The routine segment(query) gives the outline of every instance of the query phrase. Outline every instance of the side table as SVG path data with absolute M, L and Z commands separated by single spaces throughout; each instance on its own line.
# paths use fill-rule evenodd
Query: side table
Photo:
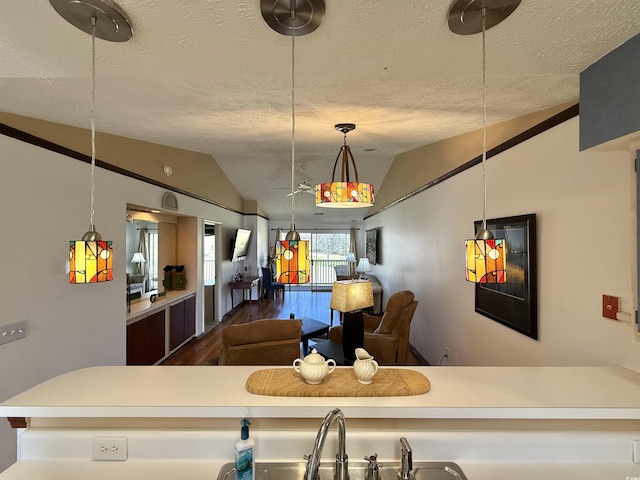
M 242 300 L 244 302 L 246 298 L 245 294 L 246 290 L 249 290 L 249 301 L 252 302 L 252 292 L 254 286 L 258 287 L 258 302 L 261 303 L 260 286 L 261 278 L 257 276 L 245 276 L 242 280 L 238 281 L 233 281 L 229 283 L 229 287 L 231 296 L 231 308 L 234 309 L 234 290 L 242 290 L 243 296 Z

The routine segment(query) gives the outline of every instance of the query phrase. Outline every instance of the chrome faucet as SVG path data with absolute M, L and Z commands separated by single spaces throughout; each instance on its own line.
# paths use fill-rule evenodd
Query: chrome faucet
M 324 444 L 328 430 L 334 421 L 338 420 L 338 450 L 335 463 L 334 480 L 349 480 L 348 467 L 348 457 L 346 453 L 345 443 L 346 431 L 344 415 L 340 409 L 334 408 L 327 414 L 322 422 L 315 440 L 312 453 L 309 457 L 305 457 L 307 460 L 307 465 L 303 480 L 318 480 L 318 473 Z
M 412 464 L 412 451 L 410 446 L 406 438 L 400 438 L 402 460 L 401 461 L 401 468 L 398 472 L 398 478 L 401 480 L 415 480 L 415 477 L 412 472 L 413 467 Z

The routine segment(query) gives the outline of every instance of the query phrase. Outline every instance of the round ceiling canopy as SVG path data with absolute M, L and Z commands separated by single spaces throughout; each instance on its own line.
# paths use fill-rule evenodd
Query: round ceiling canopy
M 79 29 L 91 35 L 92 33 L 92 25 L 91 18 L 96 17 L 96 37 L 106 40 L 116 42 L 122 42 L 127 41 L 133 36 L 133 30 L 129 19 L 124 11 L 114 2 L 110 0 L 49 0 L 52 7 L 67 21 Z
M 356 125 L 352 123 L 339 123 L 334 126 L 335 129 L 341 132 L 346 135 L 349 132 L 356 129 Z
M 511 14 L 518 6 L 521 0 L 455 0 L 450 9 L 448 15 L 448 24 L 451 31 L 464 36 L 482 32 L 482 8 L 486 5 L 486 20 L 485 31 L 499 24 Z
M 325 7 L 324 0 L 261 0 L 260 7 L 262 15 L 266 23 L 274 30 L 282 35 L 291 36 L 295 24 L 295 36 L 301 36 L 315 31 L 323 21 L 325 13 Z M 292 16 L 292 1 L 295 12 Z

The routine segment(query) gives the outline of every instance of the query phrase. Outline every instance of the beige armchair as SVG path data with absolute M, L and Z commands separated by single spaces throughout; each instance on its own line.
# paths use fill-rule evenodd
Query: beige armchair
M 222 352 L 218 365 L 291 365 L 295 359 L 300 357 L 301 325 L 300 320 L 258 320 L 250 323 L 226 326 L 222 331 Z
M 418 303 L 414 298 L 414 294 L 409 291 L 401 291 L 392 295 L 387 302 L 386 311 L 381 318 L 363 313 L 364 325 L 364 348 L 373 355 L 379 364 L 386 365 L 399 365 L 406 364 L 408 356 L 409 335 L 411 322 Z M 342 327 L 338 326 L 331 329 L 328 336 L 329 339 L 338 343 L 342 343 Z

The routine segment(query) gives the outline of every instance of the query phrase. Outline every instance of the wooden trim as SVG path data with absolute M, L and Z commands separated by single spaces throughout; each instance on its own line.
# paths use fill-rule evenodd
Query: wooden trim
M 429 362 L 421 355 L 411 343 L 409 343 L 408 348 L 410 352 L 418 361 L 422 365 L 426 365 L 430 366 Z
M 91 164 L 91 157 L 87 155 L 68 148 L 2 123 L 0 123 L 0 134 L 4 135 L 29 144 L 87 163 Z M 103 161 L 96 158 L 96 166 L 115 173 L 178 193 L 238 214 L 245 215 L 242 212 L 201 196 L 192 193 L 149 178 Z M 259 214 L 250 214 L 259 216 L 268 220 L 269 219 Z
M 546 131 L 579 115 L 579 102 L 560 112 L 493 148 L 487 151 L 486 158 L 488 159 L 532 138 L 537 135 Z M 481 154 L 422 186 L 385 206 L 373 213 L 364 217 L 365 220 L 370 218 L 396 205 L 401 203 L 426 190 L 441 183 L 466 170 L 482 162 L 482 154 Z
M 24 417 L 7 417 L 8 422 L 9 421 L 11 428 L 17 429 L 18 428 L 26 428 L 28 427 L 28 423 L 26 418 Z

